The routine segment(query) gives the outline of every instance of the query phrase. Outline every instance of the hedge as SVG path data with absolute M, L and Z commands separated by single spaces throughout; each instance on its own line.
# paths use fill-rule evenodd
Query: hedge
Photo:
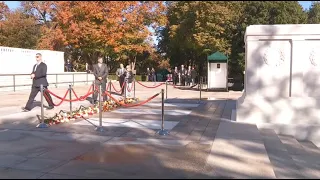
M 136 80 L 141 81 L 147 81 L 147 76 L 145 75 L 137 75 L 135 76 Z M 108 75 L 108 79 L 114 80 L 118 80 L 118 77 L 115 75 Z

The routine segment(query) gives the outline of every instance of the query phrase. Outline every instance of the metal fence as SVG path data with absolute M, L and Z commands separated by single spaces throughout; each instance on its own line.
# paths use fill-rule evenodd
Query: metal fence
M 56 89 L 58 86 L 67 86 L 70 84 L 74 85 L 77 84 L 87 84 L 91 83 L 94 79 L 94 77 L 92 73 L 80 72 L 64 72 L 66 73 L 61 73 L 47 74 L 47 78 L 49 85 L 55 85 Z M 0 74 L 0 91 L 14 91 L 19 90 L 26 89 L 32 86 L 32 81 L 30 77 L 30 74 Z

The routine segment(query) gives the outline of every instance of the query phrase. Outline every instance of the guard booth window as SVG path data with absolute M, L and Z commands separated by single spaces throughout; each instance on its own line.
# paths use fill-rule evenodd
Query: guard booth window
M 220 64 L 217 64 L 217 68 L 220 69 Z

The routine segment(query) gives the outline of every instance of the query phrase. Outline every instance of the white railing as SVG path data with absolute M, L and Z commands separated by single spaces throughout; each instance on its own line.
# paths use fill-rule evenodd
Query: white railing
M 84 72 L 64 72 L 66 73 L 61 73 L 47 74 L 47 78 L 49 85 L 50 88 L 68 86 L 69 84 L 76 85 L 83 85 L 90 84 L 93 82 L 94 78 L 93 74 Z M 0 74 L 0 91 L 16 91 L 30 89 L 32 84 L 32 79 L 30 78 L 30 74 Z

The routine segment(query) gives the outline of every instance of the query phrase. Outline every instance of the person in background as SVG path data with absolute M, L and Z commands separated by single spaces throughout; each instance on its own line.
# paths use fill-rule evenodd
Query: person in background
M 132 97 L 131 95 L 132 89 L 133 91 L 132 87 L 133 77 L 133 73 L 131 67 L 128 65 L 127 64 L 125 75 L 126 80 L 127 84 L 125 86 L 126 93 L 126 97 L 130 97 L 128 98 Z
M 65 65 L 67 73 L 68 72 L 72 72 L 73 66 L 71 62 L 70 63 L 70 59 L 68 59 L 66 64 Z
M 77 72 L 78 67 L 78 63 L 75 61 L 74 60 L 72 64 L 73 64 L 72 70 L 74 71 L 72 72 Z
M 148 82 L 151 81 L 151 72 L 149 68 L 147 68 L 147 80 Z
M 154 83 L 155 86 L 156 84 L 156 73 L 154 68 L 152 66 L 151 73 L 152 80 Z
M 195 79 L 197 74 L 194 66 L 193 65 L 191 72 L 191 80 L 192 86 L 195 85 Z
M 188 66 L 187 75 L 187 80 L 186 84 L 189 86 L 191 85 L 191 70 L 192 72 L 191 66 Z
M 185 86 L 185 81 L 186 83 L 185 78 L 186 80 L 186 74 L 187 72 L 185 68 L 184 69 L 184 65 L 181 65 L 180 75 L 181 79 L 181 85 L 184 86 Z
M 89 65 L 90 64 L 86 63 L 85 68 L 86 68 L 86 72 L 89 73 L 90 73 Z
M 98 63 L 93 66 L 93 74 L 95 77 L 95 86 L 99 88 L 99 85 L 101 85 L 101 89 L 103 93 L 104 92 L 106 91 L 106 85 L 107 79 L 106 79 L 108 75 L 108 69 L 106 64 L 104 63 L 103 62 L 103 58 L 101 57 L 98 58 Z M 94 104 L 98 103 L 97 102 L 98 93 L 96 90 L 93 97 L 94 99 Z M 106 101 L 107 99 L 105 95 L 103 95 L 103 101 Z
M 174 85 L 178 85 L 177 84 L 179 80 L 179 71 L 177 67 L 175 67 L 175 69 L 173 71 L 173 81 Z
M 26 107 L 22 107 L 23 112 L 27 112 L 31 110 L 32 108 L 32 104 L 34 100 L 34 99 L 41 90 L 40 89 L 41 84 L 43 85 L 44 89 L 47 89 L 47 86 L 49 86 L 47 79 L 47 66 L 46 64 L 42 62 L 42 55 L 39 53 L 36 54 L 36 60 L 37 62 L 34 66 L 32 72 L 30 76 L 32 80 L 32 88 L 30 93 L 29 98 L 25 106 Z M 51 95 L 46 91 L 44 91 L 44 96 L 49 106 L 49 107 L 45 109 L 49 110 L 54 108 L 54 106 Z
M 124 93 L 124 89 L 123 85 L 125 78 L 125 72 L 126 70 L 123 65 L 124 64 L 120 64 L 120 68 L 117 69 L 116 74 L 118 77 L 121 90 L 121 95 L 125 94 Z

